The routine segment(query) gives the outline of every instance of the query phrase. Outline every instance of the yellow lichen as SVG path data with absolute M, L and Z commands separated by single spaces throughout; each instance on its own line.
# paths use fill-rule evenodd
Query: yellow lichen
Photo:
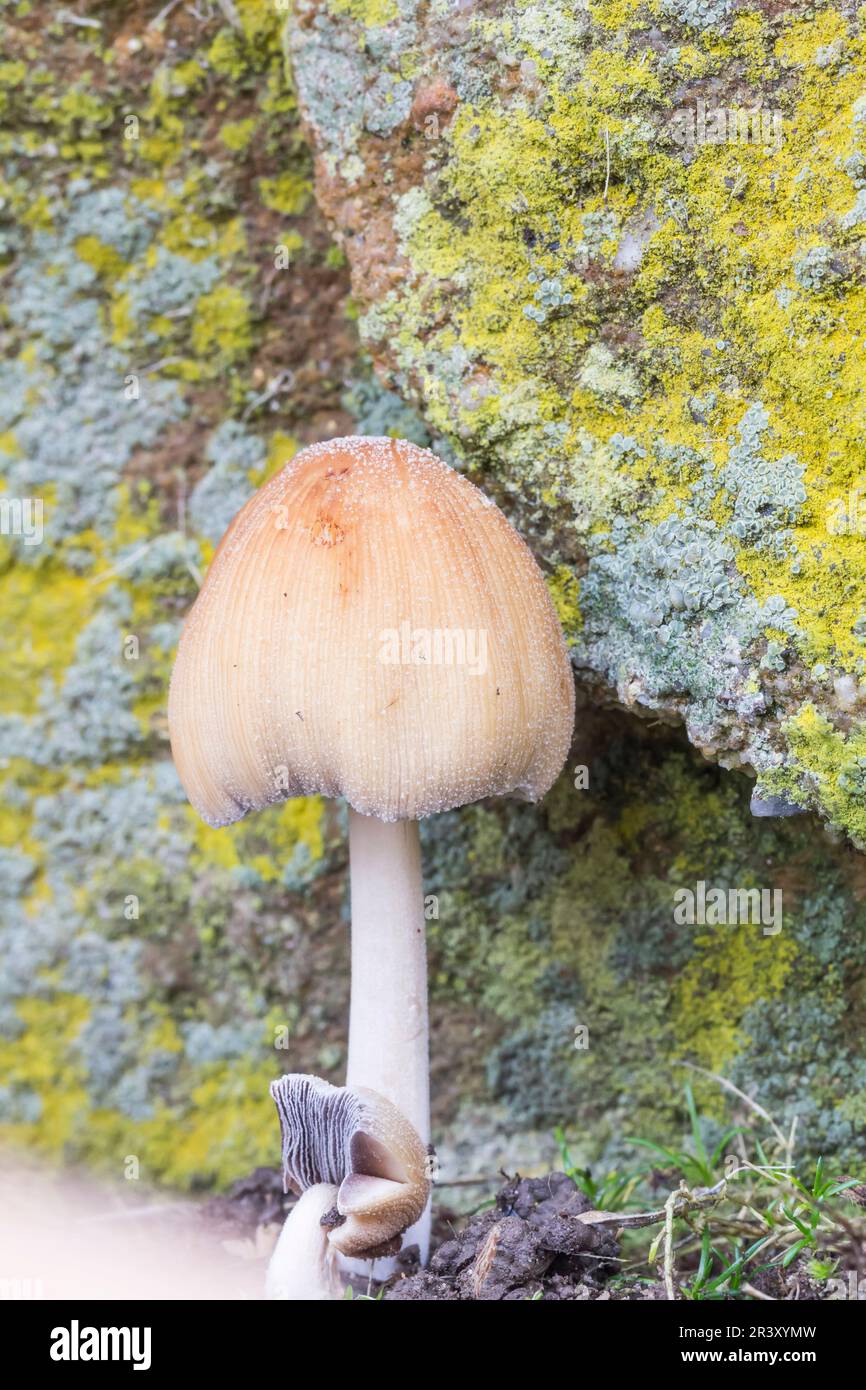
M 214 373 L 222 364 L 231 364 L 248 354 L 252 339 L 248 299 L 237 286 L 221 285 L 199 299 L 195 309 L 191 333 L 192 346 L 198 356 L 209 359 L 209 364 Z

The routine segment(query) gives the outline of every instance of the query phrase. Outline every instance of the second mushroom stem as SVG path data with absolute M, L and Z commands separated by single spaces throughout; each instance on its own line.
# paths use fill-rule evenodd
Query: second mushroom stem
M 386 822 L 349 810 L 351 901 L 351 997 L 347 1084 L 375 1089 L 393 1103 L 413 1125 L 424 1144 L 429 1144 L 429 1059 L 426 942 L 419 831 L 417 821 Z M 430 1220 L 428 1211 L 406 1235 L 404 1244 L 419 1243 L 422 1263 L 426 1263 Z

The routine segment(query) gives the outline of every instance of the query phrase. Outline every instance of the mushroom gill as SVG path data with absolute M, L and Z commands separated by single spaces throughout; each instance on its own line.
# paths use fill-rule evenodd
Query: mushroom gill
M 337 1190 L 333 1210 L 322 1217 L 329 1243 L 343 1255 L 371 1259 L 399 1251 L 403 1232 L 421 1216 L 430 1192 L 429 1156 L 417 1132 L 396 1107 L 378 1093 L 364 1088 L 336 1087 L 316 1076 L 287 1073 L 270 1087 L 280 1120 L 284 1187 L 301 1195 L 316 1185 L 328 1184 Z

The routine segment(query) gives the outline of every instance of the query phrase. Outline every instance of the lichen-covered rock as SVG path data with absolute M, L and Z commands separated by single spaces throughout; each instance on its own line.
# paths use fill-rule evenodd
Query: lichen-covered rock
M 0 566 L 0 1140 L 181 1187 L 223 1186 L 279 1156 L 269 1080 L 288 1069 L 344 1080 L 348 981 L 346 853 L 341 808 L 300 799 L 216 833 L 187 807 L 170 760 L 165 719 L 167 680 L 178 632 L 227 515 L 301 443 L 358 429 L 464 450 L 521 518 L 541 562 L 559 554 L 550 582 L 579 654 L 641 641 L 646 663 L 666 661 L 657 630 L 625 624 L 615 566 L 628 565 L 630 601 L 653 611 L 693 583 L 706 595 L 699 620 L 677 607 L 688 640 L 672 644 L 686 683 L 706 678 L 705 708 L 716 708 L 707 652 L 724 642 L 717 624 L 746 622 L 748 603 L 727 601 L 778 559 L 774 528 L 762 529 L 761 476 L 796 539 L 818 439 L 801 402 L 815 374 L 802 349 L 773 369 L 800 374 L 783 412 L 784 379 L 735 410 L 734 449 L 718 449 L 735 501 L 703 504 L 705 458 L 671 454 L 683 481 L 666 484 L 655 434 L 697 450 L 698 426 L 681 422 L 677 353 L 697 371 L 704 338 L 669 324 L 671 393 L 643 398 L 648 357 L 589 325 L 578 361 L 569 317 L 589 294 L 613 306 L 644 247 L 667 228 L 648 265 L 682 256 L 683 276 L 664 313 L 698 314 L 688 270 L 713 219 L 677 231 L 655 210 L 635 212 L 614 274 L 603 220 L 622 193 L 614 157 L 606 212 L 596 136 L 585 126 L 595 163 L 569 165 L 561 180 L 598 179 L 596 219 L 567 203 L 592 253 L 589 276 L 560 273 L 541 235 L 525 298 L 499 200 L 511 125 L 491 126 L 489 171 L 471 196 L 486 235 L 449 201 L 448 243 L 479 248 L 463 287 L 430 287 L 441 328 L 412 337 L 405 260 L 381 253 L 391 222 L 359 217 L 358 295 L 375 272 L 392 323 L 387 352 L 432 353 L 423 423 L 402 398 L 379 387 L 360 359 L 346 270 L 308 194 L 312 174 L 281 52 L 282 15 L 268 0 L 235 0 L 231 7 L 177 6 L 159 22 L 135 2 L 87 7 L 99 24 L 83 25 L 23 1 L 5 6 L 0 73 L 0 465 L 6 497 L 44 501 L 42 541 L 2 528 Z M 583 707 L 570 768 L 542 806 L 480 804 L 423 825 L 432 993 L 434 1126 L 443 1179 L 548 1170 L 559 1161 L 552 1128 L 563 1124 L 576 1163 L 634 1162 L 629 1135 L 670 1142 L 685 1126 L 680 1080 L 691 1074 L 713 1140 L 725 1132 L 725 1093 L 682 1061 L 723 1074 L 765 1106 L 803 1149 L 857 1172 L 866 1124 L 866 1069 L 860 1044 L 866 965 L 864 861 L 804 817 L 752 819 L 747 779 L 705 763 L 668 730 Z M 452 135 L 415 146 L 414 124 L 445 137 L 466 101 L 492 102 L 482 36 L 467 45 L 459 90 L 437 77 L 419 96 L 412 62 L 363 98 L 380 133 L 413 93 L 409 129 L 363 136 L 357 84 L 344 78 L 346 160 L 406 137 L 406 166 L 450 156 Z M 837 795 L 840 822 L 866 786 L 866 758 L 853 747 L 860 685 L 824 659 L 838 711 L 798 717 L 787 746 L 819 769 L 821 796 Z M 835 254 L 808 258 L 808 236 L 789 258 L 800 329 L 822 367 L 843 329 L 820 335 L 837 312 L 856 323 L 829 226 L 813 242 Z M 674 924 L 673 889 L 707 879 L 725 888 L 783 888 L 783 928 Z M 474 352 L 472 318 L 449 320 L 456 294 L 479 295 L 485 286 L 515 350 L 513 375 L 479 374 L 458 414 L 442 383 Z M 766 644 L 751 700 L 752 731 L 778 714 L 756 714 L 771 682 L 794 698 L 803 675 L 781 626 Z M 567 59 L 591 19 L 523 6 L 520 31 Z M 564 468 L 552 374 L 557 356 L 576 402 L 587 468 Z M 837 569 L 806 567 L 811 578 L 854 583 L 858 538 L 839 534 L 827 552 Z M 787 431 L 770 470 L 750 466 L 789 411 L 804 423 L 796 448 Z M 857 431 L 856 415 L 824 397 L 815 419 L 841 430 L 826 459 Z M 353 3 L 343 5 L 334 40 L 354 61 Z M 709 388 L 695 384 L 690 412 L 716 422 Z M 482 9 L 450 6 L 451 23 L 471 33 Z M 855 601 L 854 590 L 824 618 L 828 640 Z M 558 498 L 540 482 L 546 461 L 567 482 Z M 630 498 L 636 517 L 615 534 L 610 515 Z M 763 793 L 792 805 L 804 792 L 786 782 Z M 849 393 L 860 357 L 833 366 Z M 522 176 L 537 208 L 543 191 L 528 163 Z M 687 576 L 664 568 L 693 544 Z M 730 337 L 748 305 L 732 295 Z M 699 29 L 678 61 L 698 63 Z M 843 57 L 824 116 L 846 83 Z M 584 568 L 592 530 L 609 533 Z M 540 386 L 523 374 L 533 342 Z M 608 112 L 612 153 L 623 133 Z M 544 457 L 532 442 L 550 426 Z M 393 378 L 409 398 L 414 376 Z M 516 101 L 528 99 L 511 65 Z
M 418 404 L 431 428 L 453 438 L 467 466 L 500 490 L 546 561 L 583 680 L 632 710 L 683 720 L 693 744 L 722 763 L 758 774 L 758 801 L 814 808 L 866 845 L 866 581 L 863 381 L 866 344 L 866 44 L 862 10 L 851 4 L 773 6 L 724 0 L 429 0 L 296 0 L 289 40 L 302 108 L 316 151 L 317 190 L 351 262 L 363 338 L 395 389 Z
M 263 0 L 237 0 L 228 15 L 175 7 L 145 13 L 133 2 L 49 15 L 26 2 L 3 5 L 0 74 L 0 473 L 2 477 L 0 688 L 0 903 L 0 1138 L 180 1186 L 226 1182 L 276 1154 L 269 1084 L 287 1053 L 315 1072 L 340 1061 L 336 1022 L 346 1005 L 339 932 L 305 952 L 326 900 L 338 924 L 341 887 L 332 881 L 316 908 L 304 898 L 338 846 L 337 826 L 317 800 L 292 803 L 242 834 L 215 837 L 190 813 L 167 752 L 166 684 L 181 622 L 226 522 L 251 491 L 303 443 L 352 427 L 341 397 L 360 369 L 342 261 L 311 201 L 309 158 L 299 138 L 293 93 L 285 78 L 278 12 Z

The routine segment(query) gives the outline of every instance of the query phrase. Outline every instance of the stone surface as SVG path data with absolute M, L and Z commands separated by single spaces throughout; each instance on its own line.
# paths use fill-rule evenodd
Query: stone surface
M 591 360 L 615 395 L 577 394 L 587 468 L 564 470 L 550 372 L 576 370 L 568 303 L 540 323 L 521 311 L 555 294 L 535 281 L 527 296 L 505 214 L 518 195 L 498 176 L 494 149 L 516 151 L 539 229 L 544 189 L 509 123 L 494 125 L 472 226 L 463 193 L 445 241 L 478 247 L 463 289 L 429 286 L 442 334 L 408 318 L 407 260 L 387 253 L 389 184 L 367 259 L 353 247 L 357 302 L 349 297 L 348 271 L 309 195 L 312 174 L 282 56 L 280 14 L 265 0 L 236 0 L 231 11 L 179 5 L 157 25 L 138 3 L 85 6 L 98 27 L 46 16 L 25 2 L 4 5 L 0 71 L 0 468 L 8 494 L 45 500 L 43 542 L 0 536 L 0 1138 L 124 1175 L 131 1155 L 145 1181 L 218 1190 L 279 1156 L 279 1133 L 267 1083 L 290 1068 L 344 1080 L 348 977 L 345 828 L 340 807 L 302 800 L 212 833 L 186 807 L 168 754 L 164 697 L 177 634 L 227 515 L 301 443 L 350 430 L 398 433 L 464 456 L 522 526 L 547 569 L 585 678 L 601 681 L 591 649 L 638 641 L 620 613 L 616 575 L 583 556 L 591 514 L 603 532 L 620 495 L 638 508 L 623 541 L 599 543 L 599 556 L 679 554 L 680 540 L 649 543 L 646 517 L 660 462 L 649 450 L 651 429 L 697 448 L 671 364 L 670 395 L 650 393 L 633 428 L 622 391 L 654 362 L 609 332 Z M 683 1060 L 724 1075 L 763 1104 L 803 1150 L 858 1172 L 866 1122 L 866 1073 L 861 1044 L 866 978 L 866 878 L 862 859 L 808 816 L 754 819 L 748 778 L 702 760 L 675 731 L 582 703 L 570 766 L 541 807 L 489 803 L 423 825 L 431 969 L 434 1125 L 444 1181 L 496 1177 L 499 1168 L 544 1173 L 559 1162 L 553 1128 L 562 1124 L 574 1159 L 603 1177 L 609 1165 L 636 1163 L 632 1135 L 678 1144 L 689 1129 L 681 1082 L 691 1074 L 713 1143 L 733 1114 L 719 1083 L 683 1069 Z M 824 275 L 806 344 L 765 381 L 781 452 L 794 449 L 780 402 L 796 367 L 800 392 L 826 391 L 837 312 L 857 322 L 834 256 L 807 258 L 791 288 Z M 490 275 L 490 314 L 505 313 L 516 365 L 478 408 L 456 411 L 447 373 L 462 381 L 475 320 L 451 319 L 458 290 L 471 306 L 475 274 Z M 675 924 L 674 892 L 697 883 L 784 892 L 783 929 L 770 937 L 757 925 Z M 461 107 L 437 77 L 418 96 L 412 64 L 368 98 L 379 128 L 404 110 L 409 83 L 419 125 L 438 117 L 443 146 L 405 134 L 407 167 L 449 158 Z M 354 326 L 374 271 L 402 354 L 431 363 L 420 388 L 409 365 L 392 378 L 428 422 L 374 380 Z M 723 312 L 722 302 L 688 289 L 713 222 L 708 213 L 688 237 L 669 224 L 649 268 L 683 264 L 665 312 Z M 821 738 L 824 800 L 856 738 L 858 682 L 836 675 L 840 711 Z M 560 176 L 576 195 L 565 211 L 583 227 L 587 179 L 603 207 L 599 135 L 587 117 L 584 142 Z M 812 64 L 809 20 L 788 82 L 810 81 L 827 125 L 850 79 Z M 858 425 L 844 393 L 809 416 L 808 450 L 841 449 Z M 601 315 L 628 282 L 599 266 L 563 286 Z M 707 670 L 701 624 L 740 621 L 730 606 L 684 618 L 689 671 Z M 527 6 L 523 18 L 556 54 L 576 52 L 577 34 Z M 822 578 L 856 584 L 857 538 L 836 537 Z M 486 101 L 484 43 L 467 46 L 461 100 Z M 813 225 L 816 186 L 841 198 L 846 173 L 801 177 L 803 227 Z M 783 631 L 756 677 L 755 702 L 770 670 L 798 690 Z M 343 138 L 359 160 L 369 139 L 391 158 L 404 129 L 362 136 L 346 122 Z M 353 42 L 353 2 L 329 26 L 353 60 L 374 63 Z M 623 52 L 615 84 L 625 120 L 639 61 Z M 695 364 L 706 344 L 669 326 L 670 353 Z M 613 153 L 608 208 L 620 197 L 614 99 L 605 85 Z M 636 219 L 619 263 L 630 265 L 654 222 Z M 648 451 L 602 443 L 596 413 Z M 695 65 L 709 40 L 696 30 L 678 61 Z M 776 707 L 747 726 L 781 738 Z M 568 485 L 558 496 L 540 481 L 546 459 Z M 472 26 L 484 11 L 451 6 L 453 25 Z M 712 515 L 700 555 L 726 544 Z M 833 368 L 850 397 L 857 356 Z M 758 581 L 718 560 L 725 584 Z M 703 466 L 684 465 L 683 507 Z M 827 618 L 833 632 L 857 597 L 854 591 Z M 613 607 L 588 605 L 587 574 Z M 395 346 L 370 332 L 364 332 L 384 362 Z M 373 186 L 361 178 L 352 193 L 362 210 Z M 443 1190 L 473 1206 L 479 1187 Z M 644 660 L 662 660 L 661 642 L 647 637 Z M 630 296 L 617 322 L 641 323 Z M 552 442 L 543 457 L 533 443 L 543 425 Z M 749 356 L 737 370 L 751 384 L 758 369 Z M 757 38 L 740 51 L 764 61 Z M 802 805 L 800 778 L 784 797 Z M 487 10 L 493 48 L 500 18 Z M 537 375 L 524 375 L 535 342 Z
M 732 3 L 727 0 L 511 0 L 296 0 L 289 41 L 303 114 L 316 151 L 316 189 L 351 263 L 363 339 L 394 388 L 417 404 L 432 430 L 450 436 L 464 465 L 497 491 L 546 561 L 583 682 L 637 713 L 683 721 L 693 744 L 723 765 L 758 773 L 758 797 L 815 809 L 862 845 L 866 842 L 866 635 L 863 366 L 866 349 L 866 126 L 863 12 L 852 5 Z
M 304 443 L 352 428 L 347 393 L 387 409 L 386 396 L 371 390 L 346 308 L 346 270 L 311 200 L 309 157 L 300 139 L 273 5 L 239 0 L 230 12 L 176 6 L 92 5 L 85 16 L 18 3 L 1 6 L 0 75 L 0 465 L 6 497 L 43 505 L 41 533 L 21 534 L 10 511 L 0 538 L 0 692 L 2 965 L 0 991 L 0 1137 L 124 1173 L 125 1154 L 138 1162 L 141 1178 L 186 1186 L 224 1183 L 275 1157 L 277 1137 L 267 1083 L 284 1068 L 280 1037 L 309 1071 L 329 1070 L 342 1056 L 336 1022 L 345 1007 L 339 875 L 313 905 L 305 896 L 339 834 L 318 801 L 294 803 L 242 831 L 214 838 L 189 812 L 169 757 L 165 712 L 167 682 L 180 625 L 226 521 L 256 486 Z M 324 913 L 336 930 L 307 951 L 296 946 L 317 940 Z

